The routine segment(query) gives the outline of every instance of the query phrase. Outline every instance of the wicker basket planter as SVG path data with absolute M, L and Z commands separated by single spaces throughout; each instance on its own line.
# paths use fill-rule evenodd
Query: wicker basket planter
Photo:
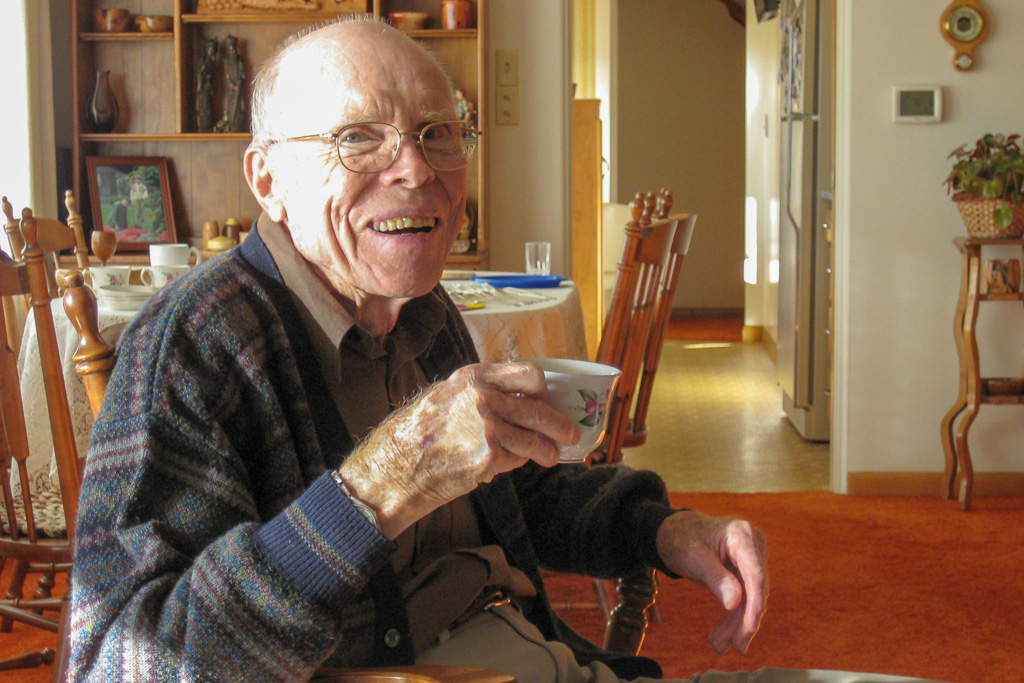
M 961 193 L 954 196 L 954 200 L 970 236 L 977 238 L 1016 238 L 1024 235 L 1024 206 L 1014 205 L 1003 199 L 986 199 Z M 996 225 L 993 214 L 995 209 L 1008 204 L 1013 214 L 1013 221 L 1005 228 Z

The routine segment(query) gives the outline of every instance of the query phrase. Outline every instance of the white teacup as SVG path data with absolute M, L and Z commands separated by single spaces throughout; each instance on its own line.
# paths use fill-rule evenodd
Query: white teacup
M 574 421 L 581 431 L 581 439 L 577 444 L 569 446 L 559 445 L 560 462 L 580 462 L 598 446 L 604 436 L 607 419 L 607 408 L 621 373 L 618 368 L 598 363 L 568 359 L 529 358 L 518 360 L 534 363 L 544 371 L 548 393 L 547 403 Z
M 173 266 L 148 266 L 143 268 L 140 275 L 142 282 L 147 285 L 158 289 L 161 288 L 185 274 L 189 271 L 189 265 L 175 265 Z
M 109 286 L 123 286 L 128 285 L 131 272 L 131 266 L 97 266 L 87 268 L 83 271 L 83 275 L 87 284 L 95 290 L 100 287 Z
M 149 246 L 150 262 L 152 266 L 188 266 L 191 255 L 195 254 L 195 262 L 197 266 L 202 260 L 200 252 L 197 248 L 186 244 L 154 244 Z

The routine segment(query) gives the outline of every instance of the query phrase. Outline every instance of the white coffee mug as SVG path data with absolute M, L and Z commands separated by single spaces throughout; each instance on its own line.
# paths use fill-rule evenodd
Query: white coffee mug
M 159 289 L 185 274 L 189 271 L 189 266 L 185 265 L 183 266 L 149 266 L 142 269 L 140 276 L 144 284 Z
M 561 462 L 581 462 L 600 444 L 606 429 L 608 406 L 621 374 L 618 368 L 593 362 L 567 359 L 528 358 L 519 360 L 534 363 L 544 371 L 548 391 L 547 404 L 575 421 L 581 432 L 581 439 L 577 444 L 566 446 L 558 445 Z
M 195 262 L 197 266 L 202 260 L 201 255 L 198 249 L 187 244 L 154 244 L 149 246 L 150 262 L 154 266 L 188 266 L 190 257 L 193 253 L 195 256 Z
M 128 285 L 131 272 L 131 266 L 96 266 L 87 268 L 83 271 L 83 275 L 87 284 L 95 290 L 100 287 L 109 286 L 123 286 Z

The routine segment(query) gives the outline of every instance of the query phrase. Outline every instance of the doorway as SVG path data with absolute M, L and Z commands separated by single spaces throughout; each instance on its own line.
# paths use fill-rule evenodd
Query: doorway
M 772 275 L 769 262 L 757 263 L 767 244 L 750 243 L 745 223 L 750 212 L 747 185 L 751 175 L 777 184 L 777 158 L 759 168 L 748 169 L 748 130 L 771 135 L 772 122 L 766 113 L 749 115 L 747 104 L 752 81 L 747 63 L 747 32 L 721 0 L 653 0 L 645 3 L 638 0 L 576 0 L 574 6 L 587 5 L 593 14 L 582 22 L 574 18 L 576 40 L 582 28 L 592 25 L 595 35 L 589 38 L 597 55 L 589 78 L 574 67 L 574 79 L 579 84 L 593 83 L 593 91 L 576 94 L 602 100 L 602 118 L 605 123 L 606 199 L 625 204 L 635 191 L 667 187 L 675 193 L 674 211 L 697 213 L 699 219 L 674 306 L 678 313 L 702 315 L 740 314 L 753 333 L 777 321 L 777 299 L 764 284 Z M 818 463 L 818 472 L 811 475 L 815 488 L 828 486 L 830 446 L 815 444 L 803 456 Z M 781 392 L 775 404 L 767 402 L 768 418 L 783 421 Z M 777 84 L 771 79 L 756 85 L 765 93 L 773 93 Z M 775 329 L 770 329 L 769 343 L 765 344 L 771 365 Z M 777 73 L 778 52 L 770 49 L 773 66 Z M 757 210 L 769 216 L 772 208 L 767 202 Z M 722 374 L 751 365 L 744 360 Z M 760 28 L 778 32 L 777 22 Z M 606 236 L 618 226 L 608 225 Z

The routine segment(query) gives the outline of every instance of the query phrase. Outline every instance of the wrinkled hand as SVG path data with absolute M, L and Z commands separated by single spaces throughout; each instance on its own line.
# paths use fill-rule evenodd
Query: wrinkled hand
M 669 569 L 680 575 L 707 586 L 729 612 L 711 633 L 710 642 L 719 654 L 724 654 L 730 646 L 744 653 L 758 628 L 767 605 L 768 587 L 766 542 L 764 534 L 744 520 L 711 518 L 692 511 L 681 511 L 667 518 L 657 531 L 657 546 L 660 556 Z
M 533 460 L 546 467 L 558 463 L 558 452 L 555 443 L 570 444 L 580 440 L 579 430 L 570 419 L 545 404 L 546 386 L 543 374 L 533 363 L 505 364 L 479 364 L 461 368 L 448 379 L 433 385 L 408 405 L 396 411 L 353 452 L 339 470 L 353 494 L 376 510 L 383 534 L 392 538 L 424 515 L 496 476 Z

